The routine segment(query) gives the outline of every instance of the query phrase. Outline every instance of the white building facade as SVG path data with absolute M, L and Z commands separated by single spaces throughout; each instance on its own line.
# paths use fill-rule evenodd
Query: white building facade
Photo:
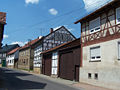
M 14 68 L 14 63 L 15 55 L 13 53 L 12 55 L 8 55 L 6 58 L 7 63 L 7 67 L 8 67 Z
M 19 55 L 19 47 L 15 49 L 14 49 L 8 53 L 6 59 L 8 69 L 9 68 L 15 68 L 15 63 L 17 62 Z

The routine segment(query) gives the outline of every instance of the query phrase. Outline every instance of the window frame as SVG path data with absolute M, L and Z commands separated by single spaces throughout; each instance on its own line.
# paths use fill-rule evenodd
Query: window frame
M 101 49 L 100 48 L 102 47 L 98 46 L 94 46 L 96 47 L 91 47 L 90 50 L 90 58 L 89 62 L 100 62 L 101 60 Z M 100 49 L 100 58 L 96 58 L 97 57 L 96 55 L 94 60 L 93 58 L 92 60 L 91 55 L 91 49 L 95 49 L 98 48 Z

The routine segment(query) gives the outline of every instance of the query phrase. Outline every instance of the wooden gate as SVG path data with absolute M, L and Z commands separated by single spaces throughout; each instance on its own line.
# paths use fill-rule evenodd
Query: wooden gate
M 6 67 L 6 60 L 2 60 L 2 67 Z
M 51 67 L 52 55 L 45 55 L 44 58 L 45 58 L 44 61 L 44 73 L 43 74 L 50 76 L 51 74 Z
M 73 80 L 74 80 L 74 67 L 73 56 L 73 52 L 72 51 L 70 52 L 62 53 L 60 56 L 60 64 L 59 71 L 60 69 L 59 73 L 59 77 L 64 79 Z

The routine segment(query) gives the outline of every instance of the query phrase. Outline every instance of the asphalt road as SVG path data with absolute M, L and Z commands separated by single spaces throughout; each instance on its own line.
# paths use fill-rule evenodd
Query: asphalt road
M 5 89 L 3 90 L 79 90 L 72 87 L 70 87 L 66 85 L 50 81 L 41 77 L 40 77 L 30 74 L 17 70 L 8 69 L 4 68 L 0 68 L 0 71 L 3 73 L 0 73 L 0 77 L 2 77 L 3 81 L 3 86 L 1 87 Z M 1 88 L 0 90 L 2 90 Z

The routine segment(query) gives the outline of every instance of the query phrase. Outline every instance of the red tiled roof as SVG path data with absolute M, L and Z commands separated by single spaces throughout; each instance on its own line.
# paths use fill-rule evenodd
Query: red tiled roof
M 5 24 L 6 24 L 6 13 L 2 12 L 0 12 L 0 23 Z
M 14 49 L 9 52 L 8 51 L 8 55 L 15 53 L 16 51 L 20 49 L 20 47 L 18 47 Z
M 22 47 L 21 47 L 20 51 L 21 50 L 30 46 L 31 45 L 32 45 L 38 41 L 39 40 L 41 39 L 39 38 L 36 39 L 31 41 L 26 44 Z

